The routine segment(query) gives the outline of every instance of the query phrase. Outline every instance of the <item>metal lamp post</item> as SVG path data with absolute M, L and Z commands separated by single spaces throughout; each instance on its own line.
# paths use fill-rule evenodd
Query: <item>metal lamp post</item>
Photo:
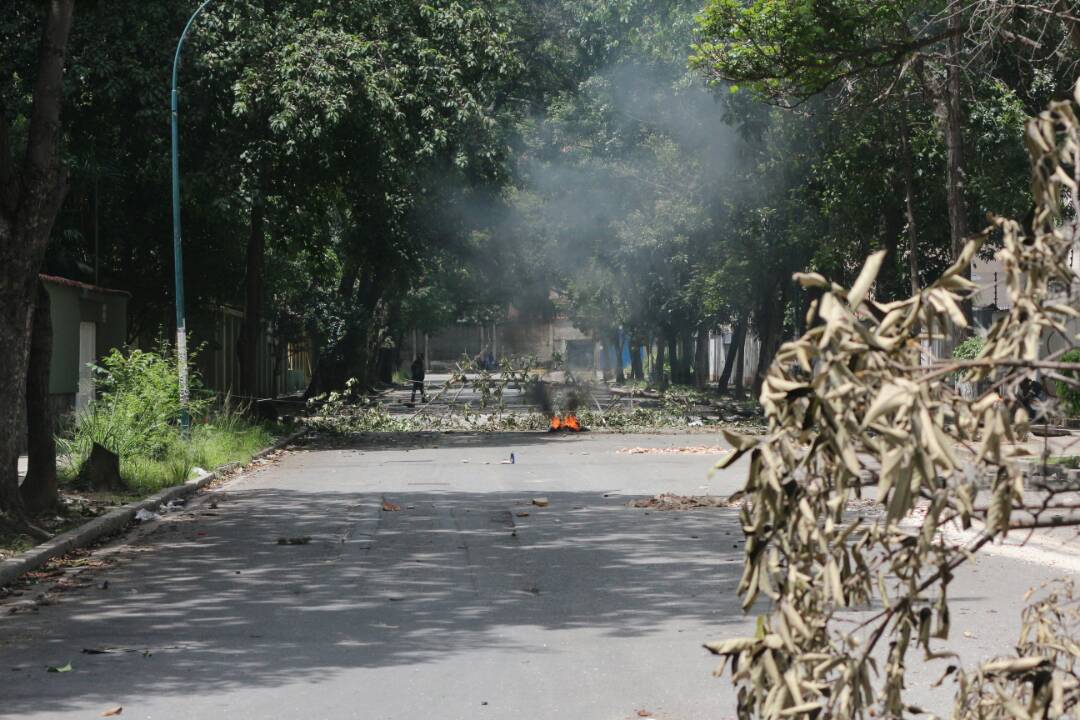
M 171 147 L 173 236 L 177 338 L 177 355 L 181 412 L 180 422 L 183 435 L 187 437 L 190 430 L 188 363 L 181 235 L 178 117 L 178 103 L 177 80 L 181 51 L 187 35 L 196 18 L 212 0 L 205 0 L 192 15 L 185 26 L 178 42 L 172 70 L 171 103 Z

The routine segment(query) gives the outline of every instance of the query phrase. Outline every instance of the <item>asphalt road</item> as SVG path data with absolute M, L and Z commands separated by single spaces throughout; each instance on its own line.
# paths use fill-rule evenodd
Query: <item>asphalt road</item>
M 628 497 L 666 492 L 727 494 L 738 488 L 742 467 L 710 476 L 715 455 L 630 455 L 619 450 L 637 446 L 691 446 L 717 442 L 711 435 L 621 436 L 595 433 L 578 436 L 523 435 L 432 435 L 389 443 L 377 438 L 348 447 L 309 446 L 253 471 L 97 556 L 109 565 L 83 572 L 47 604 L 0 616 L 0 717 L 91 718 L 120 705 L 125 718 L 354 718 L 367 720 L 514 719 L 623 720 L 644 711 L 671 720 L 734 718 L 734 695 L 727 679 L 710 676 L 716 662 L 700 647 L 703 641 L 750 631 L 734 592 L 741 568 L 741 536 L 734 510 L 663 512 L 627 508 Z M 1061 573 L 1041 564 L 990 555 L 961 573 L 954 587 L 954 633 L 966 661 L 1006 652 L 1017 631 L 1022 590 Z M 927 690 L 936 668 L 920 664 L 912 679 L 913 699 L 947 710 L 945 696 Z M 279 545 L 278 538 L 311 537 L 307 545 Z M 46 672 L 71 663 L 71 672 Z M 402 509 L 383 511 L 384 500 Z

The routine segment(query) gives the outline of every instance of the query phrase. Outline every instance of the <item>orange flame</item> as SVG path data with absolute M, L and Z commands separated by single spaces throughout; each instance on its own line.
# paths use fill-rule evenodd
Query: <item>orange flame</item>
M 553 415 L 550 422 L 550 432 L 562 431 L 579 432 L 583 429 L 576 415 L 571 414 L 565 416 Z

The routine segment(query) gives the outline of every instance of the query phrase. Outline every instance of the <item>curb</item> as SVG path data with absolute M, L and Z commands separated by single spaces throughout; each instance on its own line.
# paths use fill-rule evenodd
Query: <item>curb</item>
M 243 466 L 236 462 L 225 464 L 198 478 L 164 490 L 150 497 L 125 505 L 51 539 L 24 552 L 0 562 L 0 587 L 11 585 L 24 574 L 41 566 L 51 559 L 90 544 L 102 537 L 120 531 L 133 521 L 135 515 L 140 509 L 152 510 L 173 500 L 192 495 L 227 472 Z M 249 463 L 262 458 L 308 434 L 309 428 L 303 428 L 279 440 L 270 446 L 253 455 Z

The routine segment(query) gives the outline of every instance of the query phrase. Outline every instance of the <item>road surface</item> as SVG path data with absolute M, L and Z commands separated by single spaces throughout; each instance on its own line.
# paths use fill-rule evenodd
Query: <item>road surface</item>
M 594 433 L 575 436 L 537 434 L 431 435 L 376 439 L 339 447 L 315 445 L 289 453 L 132 535 L 126 542 L 96 556 L 108 564 L 73 577 L 71 591 L 50 595 L 50 604 L 28 607 L 31 593 L 0 608 L 0 717 L 91 718 L 119 705 L 125 718 L 275 718 L 393 720 L 519 719 L 622 720 L 645 712 L 671 720 L 734 718 L 734 695 L 727 679 L 710 676 L 717 662 L 700 647 L 703 641 L 749 632 L 735 595 L 743 545 L 734 510 L 666 512 L 628 508 L 627 499 L 664 492 L 728 494 L 738 488 L 742 467 L 709 476 L 716 455 L 620 453 L 636 446 L 690 447 L 717 441 L 709 435 L 620 436 Z M 1016 633 L 1023 589 L 1061 573 L 1042 564 L 991 556 L 962 571 L 953 589 L 955 643 L 968 661 L 1007 651 Z M 915 662 L 912 699 L 947 710 L 945 696 L 929 694 L 936 670 Z M 308 544 L 279 544 L 277 539 L 306 538 Z M 71 672 L 46 672 L 69 664 Z

